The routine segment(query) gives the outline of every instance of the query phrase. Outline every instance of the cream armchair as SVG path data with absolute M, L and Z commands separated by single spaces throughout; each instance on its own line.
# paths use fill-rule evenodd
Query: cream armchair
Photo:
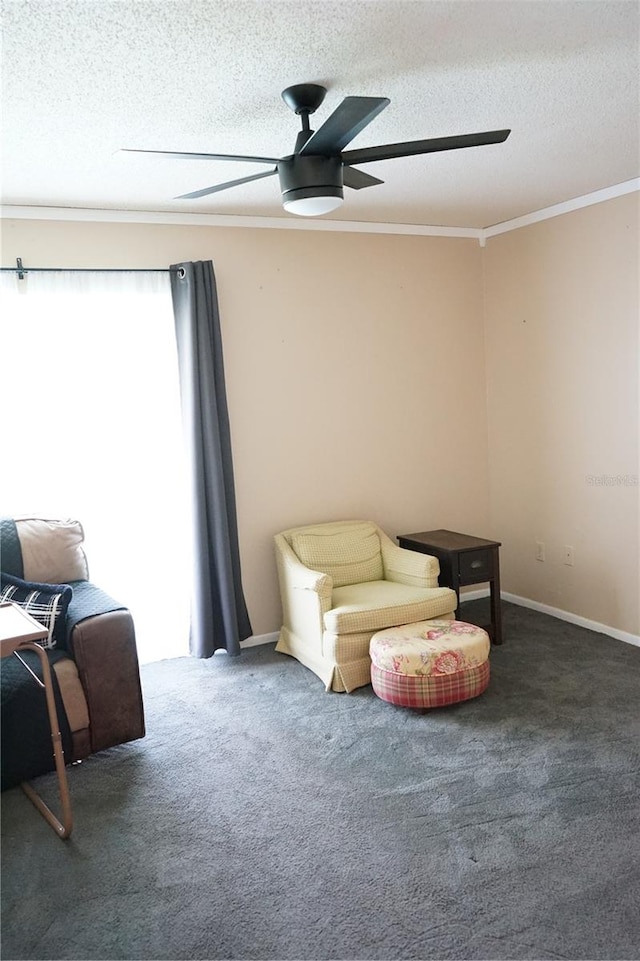
M 439 561 L 434 557 L 400 548 L 374 523 L 367 521 L 343 521 L 289 529 L 274 536 L 283 612 L 283 624 L 275 650 L 293 656 L 322 679 L 328 691 L 350 691 L 370 683 L 369 641 L 374 633 L 387 628 L 423 620 L 452 618 L 457 602 L 455 591 L 438 586 Z

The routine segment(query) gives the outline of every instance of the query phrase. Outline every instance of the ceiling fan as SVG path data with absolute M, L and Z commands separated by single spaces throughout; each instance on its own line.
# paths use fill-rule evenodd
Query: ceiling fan
M 302 128 L 298 134 L 293 153 L 280 158 L 230 154 L 124 149 L 128 152 L 144 153 L 187 159 L 237 161 L 273 165 L 272 169 L 184 194 L 173 199 L 194 199 L 278 174 L 284 209 L 298 215 L 315 216 L 330 212 L 342 204 L 344 185 L 357 190 L 383 183 L 380 179 L 358 169 L 356 165 L 395 158 L 504 142 L 510 134 L 509 129 L 383 145 L 347 151 L 343 149 L 391 102 L 388 98 L 347 96 L 315 133 L 310 127 L 309 118 L 322 103 L 327 92 L 325 87 L 312 83 L 289 86 L 282 93 L 283 101 L 301 118 Z

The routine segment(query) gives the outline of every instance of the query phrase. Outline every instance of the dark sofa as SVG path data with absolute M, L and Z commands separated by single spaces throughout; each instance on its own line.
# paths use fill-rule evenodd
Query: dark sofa
M 91 582 L 83 547 L 84 533 L 79 521 L 31 518 L 2 518 L 0 529 L 0 567 L 2 571 L 1 597 L 27 608 L 31 593 L 21 587 L 21 581 L 43 585 L 69 585 L 71 592 L 58 587 L 68 604 L 63 604 L 63 623 L 58 625 L 56 645 L 46 651 L 52 668 L 66 762 L 79 761 L 98 751 L 145 736 L 144 713 L 134 626 L 131 612 Z M 21 781 L 54 769 L 43 696 L 25 669 L 15 658 L 7 657 L 2 662 L 2 789 L 8 788 Z M 36 667 L 38 655 L 33 655 L 32 664 Z

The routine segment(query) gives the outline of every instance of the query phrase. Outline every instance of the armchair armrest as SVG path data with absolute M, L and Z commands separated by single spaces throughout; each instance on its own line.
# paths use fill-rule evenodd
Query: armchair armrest
M 327 610 L 330 606 L 333 587 L 333 581 L 330 575 L 310 569 L 302 564 L 284 537 L 276 535 L 276 544 L 279 570 L 284 577 L 289 588 L 312 591 L 317 594 L 327 603 Z
M 324 615 L 332 607 L 333 579 L 327 574 L 309 569 L 302 564 L 283 535 L 275 535 L 276 558 L 282 605 L 283 628 L 298 637 L 309 638 L 310 643 L 320 645 L 322 640 Z
M 391 540 L 381 541 L 384 573 L 387 580 L 412 586 L 432 588 L 438 587 L 438 576 L 440 572 L 439 560 L 434 556 L 420 553 L 396 546 Z

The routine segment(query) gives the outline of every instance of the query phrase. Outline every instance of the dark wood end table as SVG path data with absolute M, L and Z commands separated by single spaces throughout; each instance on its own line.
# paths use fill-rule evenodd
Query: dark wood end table
M 399 535 L 397 539 L 400 547 L 435 556 L 440 562 L 440 576 L 439 583 L 454 590 L 458 598 L 458 611 L 460 606 L 460 587 L 489 582 L 490 588 L 491 624 L 486 628 L 493 643 L 497 645 L 503 643 L 500 592 L 499 549 L 502 543 L 444 529 L 423 532 Z

